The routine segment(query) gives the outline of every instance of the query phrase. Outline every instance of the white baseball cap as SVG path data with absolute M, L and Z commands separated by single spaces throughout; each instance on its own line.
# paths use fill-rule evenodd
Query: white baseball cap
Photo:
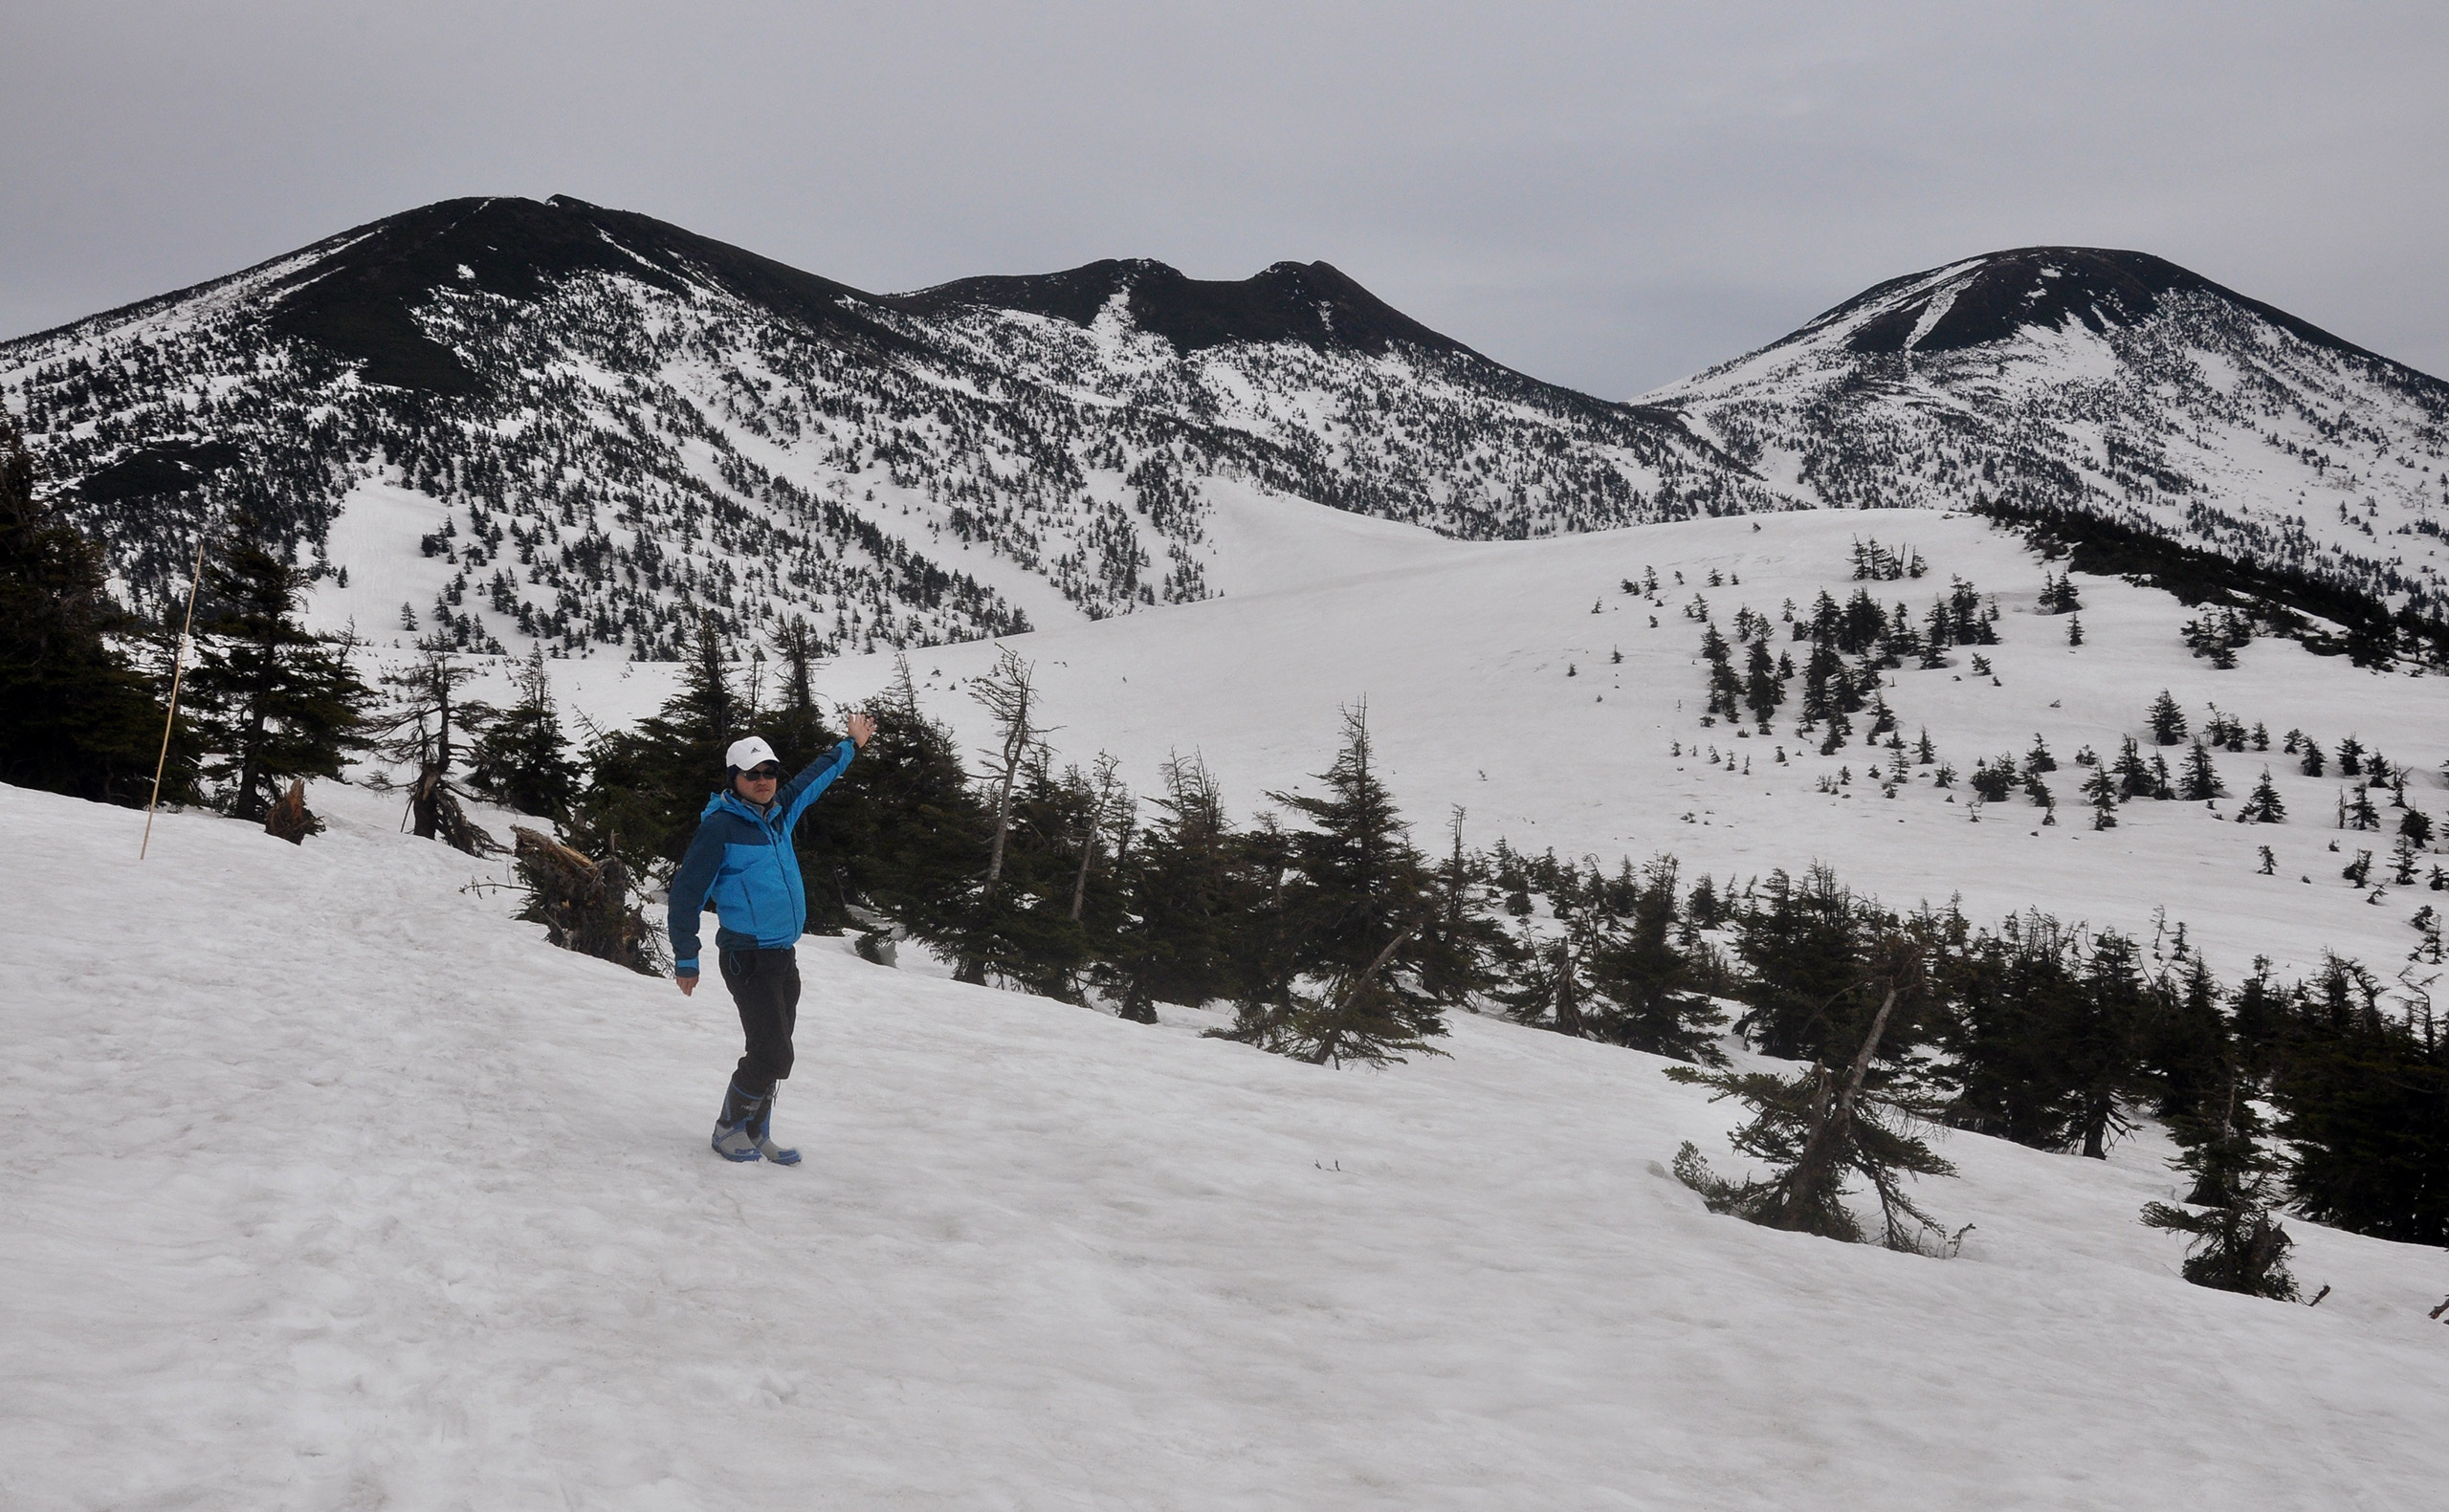
M 727 768 L 736 771 L 747 771 L 766 761 L 773 761 L 779 766 L 779 758 L 771 746 L 761 737 L 749 736 L 737 741 L 730 746 L 726 755 Z

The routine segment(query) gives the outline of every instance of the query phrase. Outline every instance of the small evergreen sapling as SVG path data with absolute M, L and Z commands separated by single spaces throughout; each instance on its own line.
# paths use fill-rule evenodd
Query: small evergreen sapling
M 2252 791 L 2239 812 L 2239 822 L 2270 823 L 2284 822 L 2285 816 L 2285 806 L 2274 784 L 2269 769 L 2265 767 Z
M 2096 831 L 2113 827 L 2117 824 L 2116 812 L 2120 797 L 2117 781 L 2112 772 L 2106 765 L 2095 765 L 2081 790 L 2093 811 L 2092 828 Z
M 2187 801 L 2207 801 L 2225 795 L 2226 791 L 2219 778 L 2208 749 L 2199 739 L 2192 743 L 2186 757 L 2181 796 Z
M 2188 725 L 2181 709 L 2169 690 L 2164 689 L 2153 702 L 2147 714 L 2147 725 L 2156 745 L 2166 746 L 2177 744 L 2187 738 Z

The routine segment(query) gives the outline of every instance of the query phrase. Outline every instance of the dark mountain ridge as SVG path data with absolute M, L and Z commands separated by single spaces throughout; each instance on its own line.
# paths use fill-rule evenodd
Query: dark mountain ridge
M 1124 300 L 1133 324 L 1187 353 L 1236 342 L 1296 341 L 1317 350 L 1346 348 L 1379 356 L 1399 340 L 1429 350 L 1466 353 L 1469 349 L 1395 310 L 1329 263 L 1278 262 L 1247 280 L 1194 280 L 1165 263 L 1146 259 L 1106 260 L 1044 275 L 971 277 L 900 296 L 891 302 L 918 314 L 935 314 L 967 304 L 1039 314 L 1087 328 L 1118 296 Z

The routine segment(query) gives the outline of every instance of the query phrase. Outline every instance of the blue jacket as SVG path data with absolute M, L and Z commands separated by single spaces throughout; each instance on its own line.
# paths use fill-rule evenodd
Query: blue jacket
M 806 913 L 804 886 L 791 836 L 800 817 L 850 763 L 857 748 L 846 738 L 825 758 L 808 766 L 778 790 L 774 802 L 761 812 L 730 790 L 712 795 L 701 815 L 701 824 L 669 890 L 669 934 L 678 976 L 699 975 L 699 926 L 701 913 L 710 905 L 718 912 L 717 950 L 792 947 L 805 930 Z

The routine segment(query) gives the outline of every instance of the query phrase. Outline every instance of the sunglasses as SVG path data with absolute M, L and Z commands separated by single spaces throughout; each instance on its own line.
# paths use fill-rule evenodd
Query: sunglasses
M 781 775 L 781 766 L 774 762 L 767 762 L 744 771 L 741 775 L 749 780 L 756 781 L 777 780 Z

